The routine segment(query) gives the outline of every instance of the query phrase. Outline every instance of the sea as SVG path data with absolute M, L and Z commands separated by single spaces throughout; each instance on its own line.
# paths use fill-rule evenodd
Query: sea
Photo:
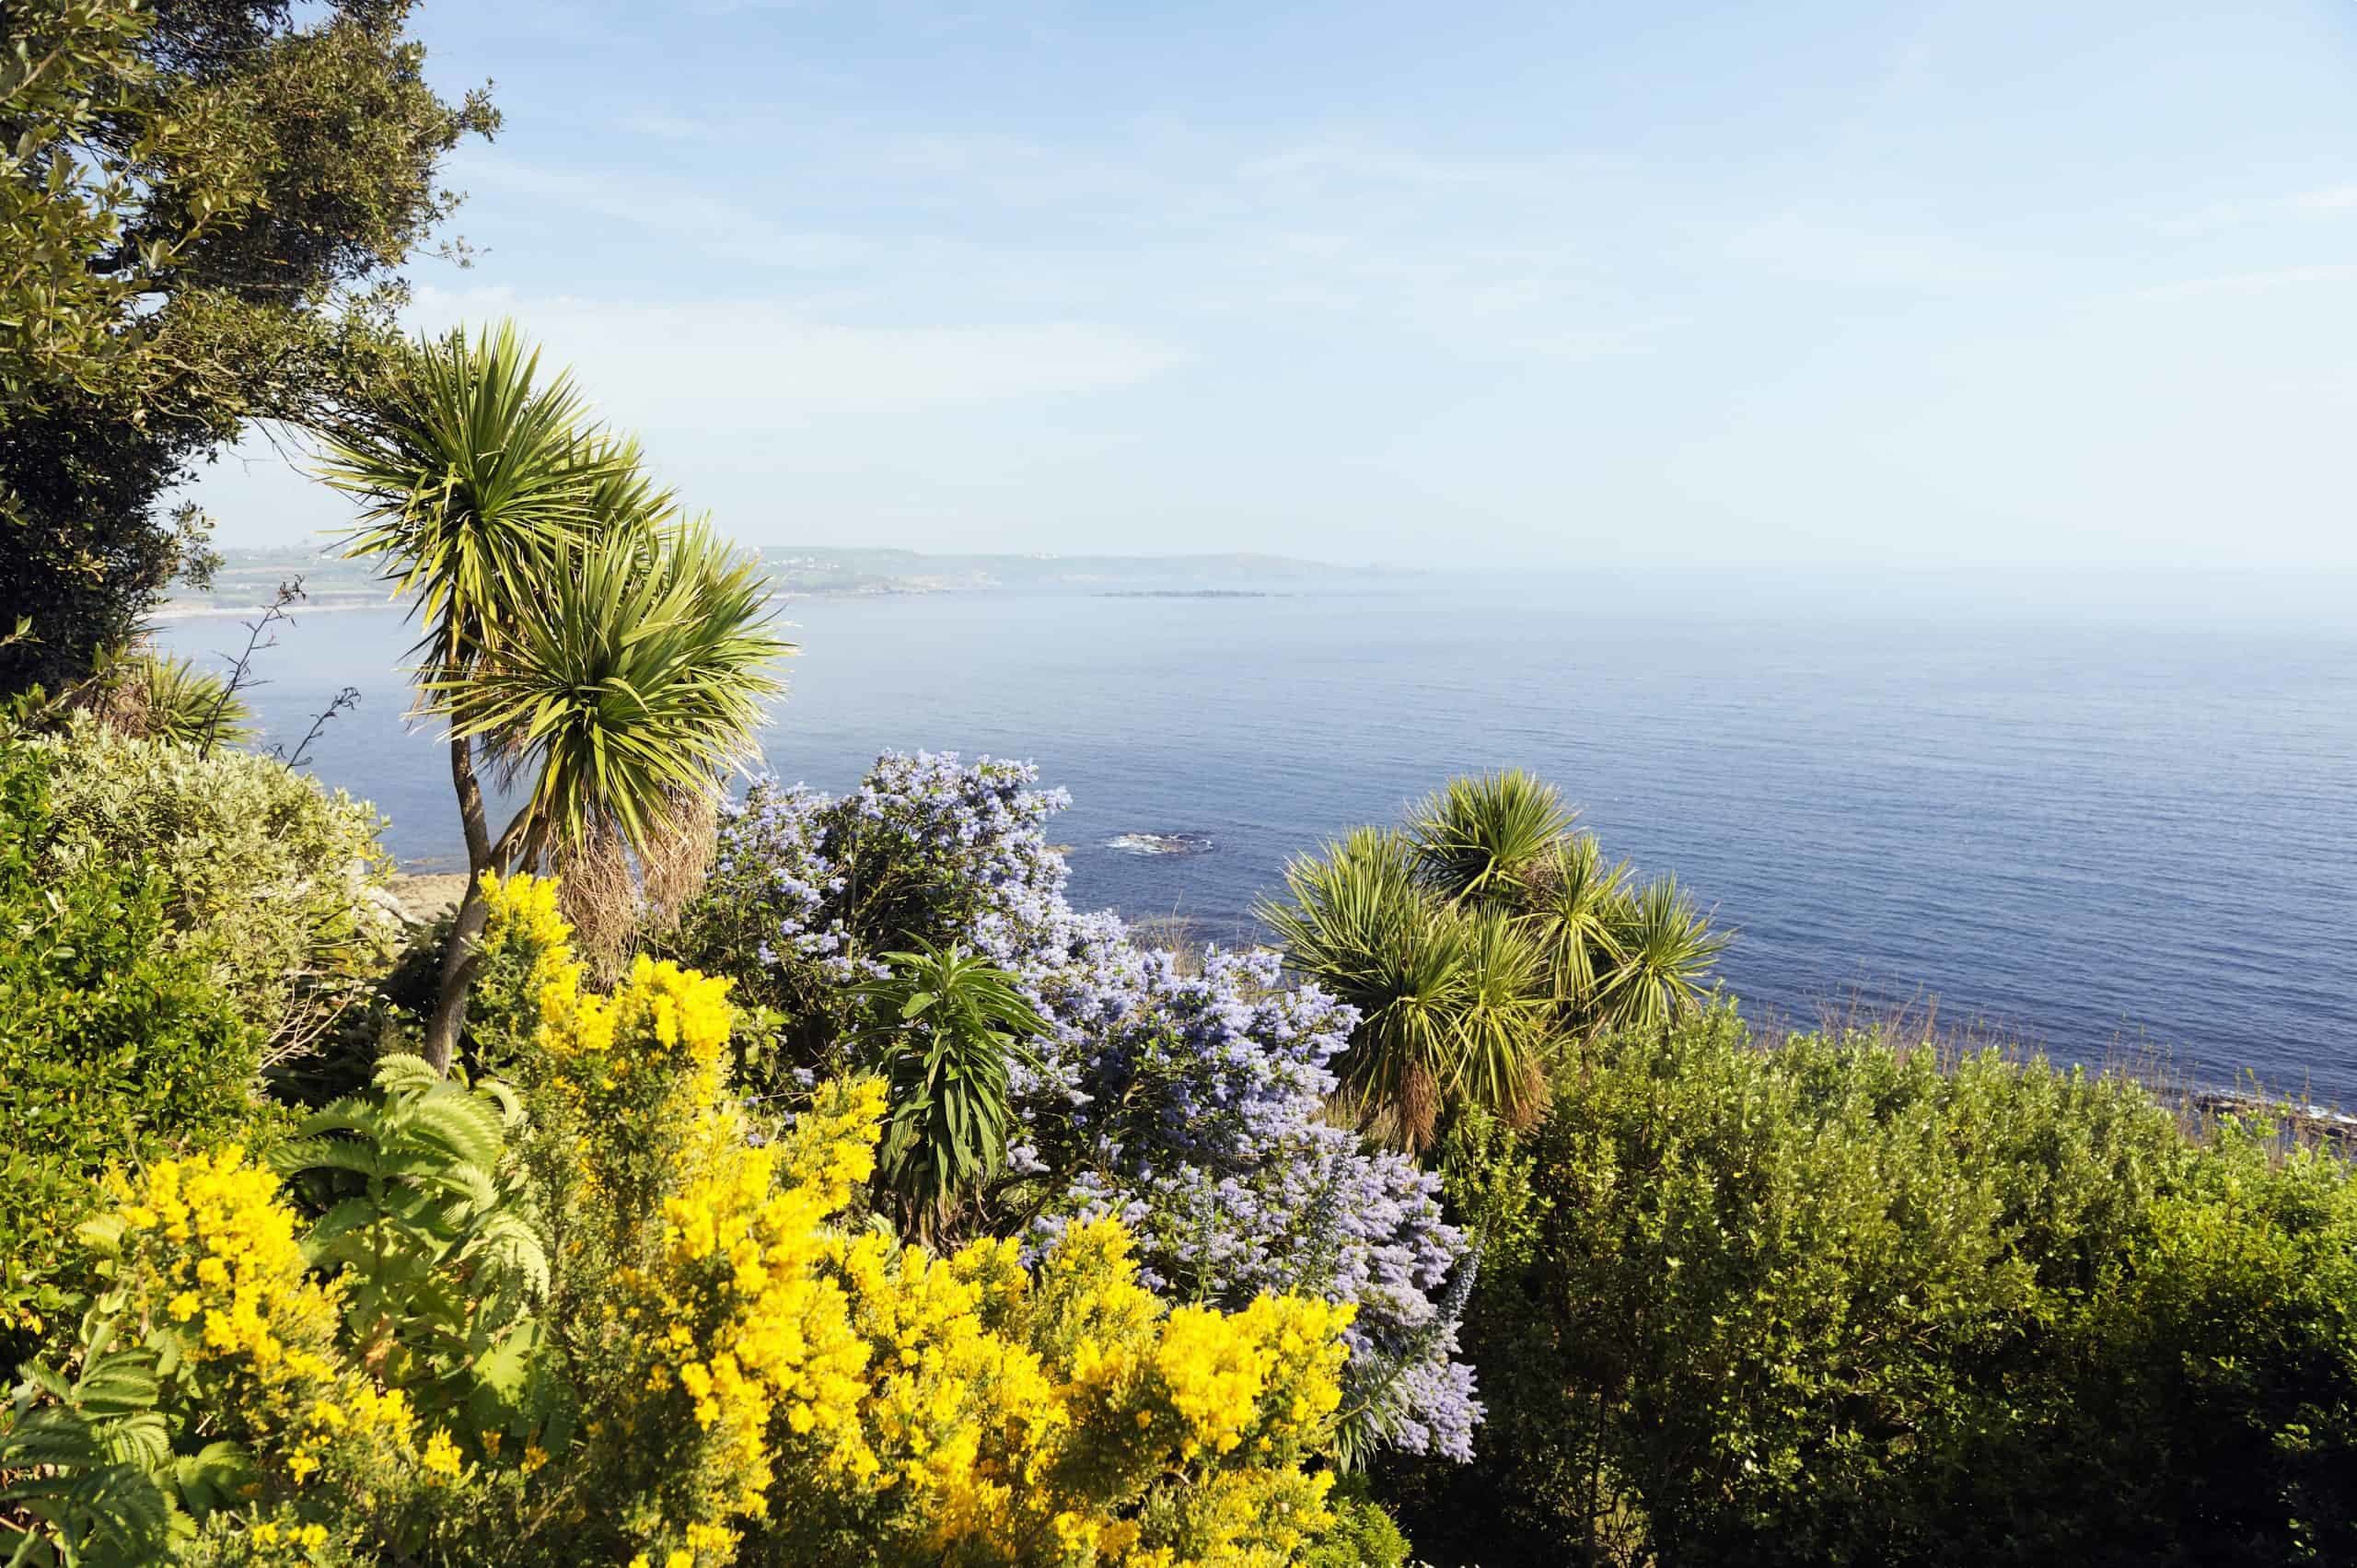
M 1357 824 L 1387 821 L 1452 774 L 1519 765 L 1555 782 L 1612 856 L 1677 877 L 1734 937 L 1720 973 L 1751 1015 L 1805 1027 L 1829 1017 L 1898 1016 L 2096 1065 L 2130 1065 L 2194 1087 L 2254 1088 L 2323 1106 L 2357 1107 L 2357 621 L 2199 628 L 2030 611 L 2003 614 L 1781 604 L 1776 595 L 1722 595 L 1709 608 L 1548 578 L 1481 580 L 1360 578 L 1221 592 L 982 591 L 795 598 L 780 607 L 799 651 L 763 740 L 767 771 L 832 792 L 851 787 L 882 749 L 1027 758 L 1074 799 L 1051 832 L 1068 849 L 1074 901 L 1227 942 L 1252 940 L 1254 901 L 1279 888 L 1286 860 Z M 402 664 L 414 630 L 395 609 L 298 612 L 253 659 L 263 743 L 292 747 L 337 690 L 356 686 L 361 702 L 323 728 L 306 764 L 324 783 L 371 799 L 390 820 L 385 842 L 413 871 L 464 869 L 444 749 L 431 723 L 412 719 Z M 168 621 L 159 641 L 216 665 L 246 641 L 234 616 Z

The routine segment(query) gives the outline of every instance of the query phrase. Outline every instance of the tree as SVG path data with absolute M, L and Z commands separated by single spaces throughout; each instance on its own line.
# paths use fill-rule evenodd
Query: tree
M 754 563 L 733 553 L 646 475 L 635 447 L 591 424 L 569 375 L 541 378 L 537 354 L 509 323 L 470 338 L 458 331 L 408 349 L 366 403 L 320 427 L 327 452 L 320 477 L 363 505 L 348 555 L 381 558 L 395 592 L 412 596 L 423 624 L 417 677 L 424 707 L 449 720 L 450 764 L 470 867 L 423 1052 L 441 1071 L 454 1053 L 485 915 L 482 877 L 531 867 L 560 848 L 607 833 L 644 855 L 681 821 L 700 821 L 726 771 L 752 753 L 763 700 L 781 688 L 767 668 L 791 647 L 768 630 L 764 587 Z M 494 837 L 481 780 L 485 761 L 527 794 L 523 806 Z
M 1463 911 L 1439 901 L 1422 879 L 1416 850 L 1399 834 L 1364 827 L 1286 867 L 1287 902 L 1266 901 L 1258 912 L 1285 947 L 1288 962 L 1354 1008 L 1361 1016 L 1348 1049 L 1333 1062 L 1342 1102 L 1359 1121 L 1393 1147 L 1419 1151 L 1429 1144 L 1447 1098 L 1461 1095 L 1518 1120 L 1534 1108 L 1539 1060 L 1551 1029 L 1541 956 L 1507 915 L 1493 911 Z
M 468 133 L 492 134 L 498 117 L 482 91 L 447 103 L 423 79 L 424 49 L 405 33 L 412 0 L 343 0 L 299 8 L 283 0 L 0 0 L 0 694 L 61 685 L 87 672 L 98 650 L 125 643 L 173 576 L 209 570 L 205 521 L 191 507 L 164 511 L 165 495 L 251 421 L 304 420 L 345 404 L 399 343 L 392 319 L 405 295 L 393 273 L 456 205 L 436 180 L 439 160 Z
M 1411 808 L 1401 830 L 1362 829 L 1287 866 L 1286 900 L 1263 902 L 1259 914 L 1283 944 L 1288 964 L 1351 1005 L 1361 1016 L 1349 1050 L 1335 1061 L 1341 1098 L 1362 1125 L 1401 1150 L 1424 1150 L 1453 1101 L 1526 1125 L 1546 1100 L 1544 1060 L 1555 1041 L 1630 1027 L 1659 1028 L 1694 1010 L 1726 940 L 1670 878 L 1631 889 L 1625 863 L 1608 865 L 1593 835 L 1570 830 L 1574 817 L 1554 786 L 1519 770 L 1455 780 Z

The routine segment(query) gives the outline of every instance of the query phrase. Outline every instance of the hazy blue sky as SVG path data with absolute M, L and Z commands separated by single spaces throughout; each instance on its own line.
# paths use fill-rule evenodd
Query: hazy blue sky
M 422 325 L 513 314 L 739 540 L 983 550 L 1259 551 L 1401 563 L 1796 562 L 1984 570 L 2024 563 L 2357 569 L 2357 4 L 1687 4 L 1295 3 L 609 5 L 447 1 L 420 13 L 440 86 L 495 78 L 509 129 L 453 163 L 478 267 L 417 266 Z M 341 520 L 339 505 L 259 449 L 200 486 L 227 543 L 277 542 Z

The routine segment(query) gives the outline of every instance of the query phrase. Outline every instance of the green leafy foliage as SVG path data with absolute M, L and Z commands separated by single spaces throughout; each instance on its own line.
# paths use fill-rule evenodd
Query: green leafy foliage
M 176 1448 L 174 1429 L 162 1407 L 165 1386 L 156 1348 L 124 1342 L 122 1319 L 95 1311 L 87 1315 L 73 1360 L 79 1372 L 70 1379 L 38 1359 L 26 1365 L 0 1430 L 0 1503 L 37 1527 L 17 1534 L 0 1523 L 0 1546 L 13 1545 L 9 1563 L 56 1564 L 60 1568 L 140 1568 L 164 1560 L 194 1535 L 196 1518 L 238 1501 L 252 1484 L 253 1468 L 246 1450 L 234 1441 L 192 1439 Z
M 39 1362 L 30 1363 L 12 1399 L 9 1423 L 0 1434 L 0 1472 L 18 1478 L 0 1489 L 0 1500 L 48 1527 L 21 1537 L 10 1562 L 131 1565 L 164 1558 L 178 1525 L 187 1529 L 166 1482 L 173 1469 L 169 1430 L 156 1407 L 160 1390 L 152 1350 L 112 1348 L 110 1325 L 84 1353 L 80 1376 L 70 1381 Z M 212 1480 L 224 1466 L 216 1464 L 202 1480 Z
M 132 739 L 87 720 L 32 744 L 49 776 L 49 826 L 35 841 L 46 864 L 64 871 L 108 865 L 154 873 L 158 880 L 170 944 L 197 957 L 264 1036 L 266 1061 L 276 1062 L 305 1051 L 360 1000 L 390 958 L 402 923 L 384 887 L 394 868 L 376 839 L 381 821 L 372 807 L 261 756 L 217 749 L 207 756 L 192 746 Z
M 1529 1172 L 1524 1218 L 1498 1225 L 1466 1331 L 1490 1407 L 1474 1467 L 1454 1474 L 1398 1465 L 1386 1483 L 1425 1553 L 1439 1562 L 1697 1563 L 2334 1561 L 2357 1539 L 2357 1344 L 2348 1327 L 2357 1192 L 2338 1159 L 2282 1152 L 2246 1128 L 2199 1145 L 2141 1089 L 1982 1053 L 1943 1063 L 1934 1049 L 1865 1038 L 1797 1037 L 1766 1051 L 1725 1010 L 1593 1042 L 1559 1072 L 1548 1121 L 1504 1144 L 1476 1128 L 1443 1145 L 1451 1203 L 1473 1224 L 1513 1213 L 1517 1167 Z
M 546 1378 L 540 1365 L 544 1347 L 532 1310 L 549 1291 L 550 1263 L 517 1172 L 504 1157 L 508 1135 L 521 1126 L 521 1104 L 506 1086 L 489 1080 L 470 1089 L 445 1078 L 415 1056 L 392 1055 L 379 1063 L 371 1093 L 345 1098 L 307 1117 L 274 1156 L 273 1165 L 323 1210 L 304 1242 L 314 1266 L 347 1279 L 345 1342 L 389 1385 L 411 1389 L 426 1411 L 464 1408 L 476 1430 L 536 1427 L 544 1411 L 519 1408 Z
M 887 955 L 891 974 L 858 987 L 871 1015 L 860 1039 L 877 1056 L 889 1090 L 889 1109 L 879 1156 L 879 1175 L 921 1234 L 936 1238 L 951 1230 L 957 1213 L 1004 1166 L 1011 1118 L 1009 1068 L 1014 1063 L 1037 1071 L 1041 1063 L 1024 1040 L 1046 1032 L 1049 1026 L 1016 991 L 1013 977 L 954 943 L 946 948 L 922 942 L 918 949 Z
M 1363 1476 L 1345 1477 L 1327 1500 L 1334 1522 L 1321 1536 L 1309 1542 L 1298 1559 L 1301 1568 L 1400 1568 L 1409 1561 L 1410 1542 L 1387 1512 L 1369 1494 Z
M 47 750 L 0 743 L 0 1353 L 11 1365 L 74 1301 L 68 1283 L 85 1254 L 74 1228 L 98 1200 L 92 1179 L 106 1167 L 258 1133 L 267 1120 L 251 1086 L 259 1044 L 200 954 L 180 943 L 168 917 L 166 878 L 106 857 L 57 865 L 43 851 L 55 831 Z
M 149 6 L 133 0 L 10 0 L 0 66 L 0 632 L 24 629 L 0 647 L 0 694 L 64 686 L 86 673 L 100 649 L 127 645 L 169 579 L 209 570 L 204 521 L 192 507 L 164 508 L 191 466 L 256 419 L 301 419 L 337 406 L 381 364 L 404 293 L 391 273 L 451 209 L 436 165 L 465 134 L 492 132 L 498 119 L 483 97 L 446 103 L 424 83 L 423 50 L 406 35 L 407 0 L 352 0 L 306 8 L 257 0 Z

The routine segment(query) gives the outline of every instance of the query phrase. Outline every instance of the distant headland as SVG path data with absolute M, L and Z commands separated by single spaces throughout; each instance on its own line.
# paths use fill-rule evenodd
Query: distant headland
M 866 596 L 1010 591 L 1185 598 L 1266 597 L 1294 587 L 1409 579 L 1418 575 L 1413 569 L 1375 565 L 1350 565 L 1252 552 L 1170 555 L 1072 555 L 1036 553 L 931 554 L 909 550 L 788 545 L 758 549 L 775 594 L 785 596 Z M 281 583 L 300 575 L 309 610 L 374 607 L 387 602 L 387 587 L 363 565 L 321 549 L 292 543 L 282 547 L 226 550 L 207 588 L 181 587 L 161 610 L 168 617 L 231 613 L 266 605 Z

